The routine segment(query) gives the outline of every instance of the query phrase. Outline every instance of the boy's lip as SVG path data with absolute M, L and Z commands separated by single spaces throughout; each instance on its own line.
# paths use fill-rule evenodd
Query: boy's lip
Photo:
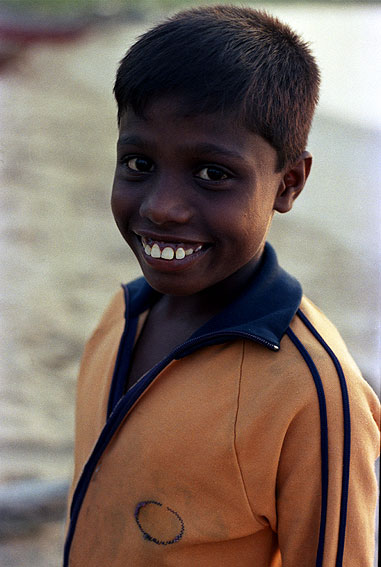
M 210 248 L 210 244 L 202 241 L 165 234 L 156 234 L 140 231 L 135 233 L 137 239 L 142 252 L 142 256 L 147 263 L 158 268 L 168 271 L 175 271 L 186 268 L 201 256 Z
M 200 240 L 196 238 L 195 239 L 187 237 L 180 236 L 167 234 L 162 234 L 154 233 L 146 231 L 134 231 L 137 236 L 141 239 L 143 238 L 147 241 L 151 241 L 170 245 L 179 246 L 183 245 L 189 247 L 195 247 L 209 245 L 206 241 Z

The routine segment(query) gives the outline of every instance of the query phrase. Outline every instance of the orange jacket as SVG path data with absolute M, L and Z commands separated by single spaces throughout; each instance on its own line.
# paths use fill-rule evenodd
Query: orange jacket
M 261 271 L 239 298 L 122 395 L 130 354 L 143 317 L 158 295 L 141 278 L 116 295 L 86 347 L 78 380 L 75 470 L 64 563 L 65 567 L 149 567 L 273 567 L 372 567 L 374 546 L 374 517 L 377 488 L 374 469 L 379 443 L 379 401 L 361 376 L 336 329 L 311 302 L 302 296 L 299 284 L 278 267 L 273 250 L 267 245 Z

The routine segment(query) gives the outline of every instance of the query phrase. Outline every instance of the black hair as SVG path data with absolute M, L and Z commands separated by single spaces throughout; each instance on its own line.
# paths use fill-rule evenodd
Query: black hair
M 180 96 L 184 102 L 184 114 L 195 114 L 221 112 L 233 114 L 242 125 L 266 139 L 276 149 L 278 157 L 277 171 L 296 161 L 306 146 L 314 112 L 318 99 L 320 79 L 318 67 L 307 44 L 289 27 L 265 12 L 245 7 L 218 5 L 195 8 L 180 12 L 143 34 L 122 59 L 117 74 L 114 91 L 118 107 L 118 121 L 129 106 L 141 117 L 149 104 L 159 97 L 170 95 Z

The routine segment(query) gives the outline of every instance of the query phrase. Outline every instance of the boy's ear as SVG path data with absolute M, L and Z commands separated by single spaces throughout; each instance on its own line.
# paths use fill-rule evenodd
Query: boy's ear
M 301 155 L 298 161 L 285 171 L 280 184 L 274 204 L 274 210 L 283 213 L 290 211 L 294 201 L 301 192 L 305 184 L 311 169 L 312 161 L 312 156 L 308 151 L 304 151 Z

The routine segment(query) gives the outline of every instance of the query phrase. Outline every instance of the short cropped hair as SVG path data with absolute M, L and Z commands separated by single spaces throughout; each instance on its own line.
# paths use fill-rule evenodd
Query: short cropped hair
M 143 116 L 148 104 L 163 96 L 180 96 L 184 102 L 184 115 L 221 112 L 223 116 L 230 113 L 243 126 L 267 140 L 277 151 L 277 172 L 295 162 L 301 154 L 305 150 L 315 108 L 318 101 L 320 77 L 318 67 L 308 45 L 289 27 L 265 12 L 245 7 L 225 5 L 198 7 L 180 12 L 143 34 L 122 59 L 117 73 L 114 92 L 118 107 L 118 121 L 128 108 L 132 108 L 137 115 Z

